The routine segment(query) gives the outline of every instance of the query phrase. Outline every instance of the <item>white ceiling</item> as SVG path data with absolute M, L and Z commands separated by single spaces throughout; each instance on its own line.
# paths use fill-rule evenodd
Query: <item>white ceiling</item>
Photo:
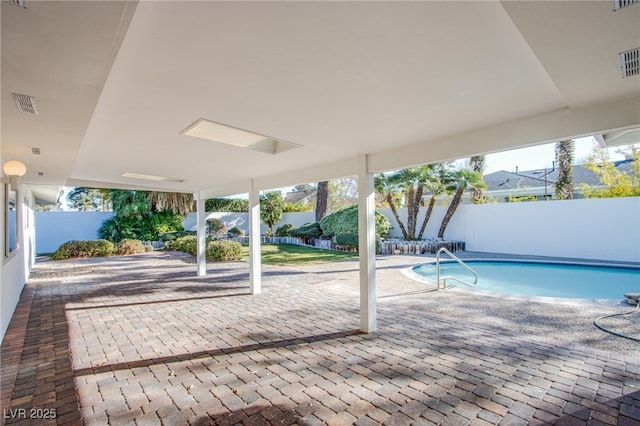
M 263 189 L 356 174 L 356 157 L 369 154 L 371 172 L 640 126 L 640 77 L 621 78 L 617 53 L 640 46 L 640 4 L 613 13 L 611 1 L 417 2 L 216 2 L 210 1 L 66 2 L 28 1 L 26 9 L 2 3 L 2 160 L 21 159 L 29 167 L 24 183 L 124 187 L 182 191 L 202 191 L 203 196 L 226 195 L 248 191 L 251 179 Z M 182 131 L 200 117 L 303 146 L 274 156 L 182 135 Z M 41 114 L 34 116 L 18 112 L 10 95 L 14 92 L 35 96 Z M 121 177 L 122 172 L 161 176 L 181 181 L 151 181 Z M 41 147 L 41 156 L 29 155 L 28 146 Z

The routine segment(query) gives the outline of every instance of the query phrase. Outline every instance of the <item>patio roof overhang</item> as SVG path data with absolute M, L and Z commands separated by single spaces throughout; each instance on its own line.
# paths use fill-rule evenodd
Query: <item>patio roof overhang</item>
M 25 9 L 2 1 L 2 159 L 18 159 L 29 166 L 24 184 L 111 186 L 192 192 L 218 196 L 247 192 L 251 178 L 263 189 L 356 174 L 356 157 L 369 154 L 372 172 L 568 138 L 640 126 L 640 76 L 622 78 L 617 54 L 640 46 L 640 6 L 634 5 L 614 12 L 610 0 L 554 2 L 521 1 L 509 2 L 121 2 L 27 1 Z M 186 136 L 180 133 L 200 117 L 301 146 L 275 155 Z M 39 115 L 18 112 L 11 93 L 34 96 Z M 156 181 L 122 176 L 125 172 L 163 178 Z M 29 147 L 41 148 L 41 155 L 30 154 Z

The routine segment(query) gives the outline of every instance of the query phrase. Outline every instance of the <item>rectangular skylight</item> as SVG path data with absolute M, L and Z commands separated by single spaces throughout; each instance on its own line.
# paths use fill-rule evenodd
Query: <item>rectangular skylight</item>
M 138 179 L 154 181 L 159 181 L 174 182 L 181 183 L 185 180 L 166 177 L 158 176 L 128 172 L 124 172 L 120 175 L 123 177 Z
M 278 154 L 301 146 L 249 131 L 226 125 L 201 118 L 179 133 L 186 135 L 233 146 L 271 154 Z

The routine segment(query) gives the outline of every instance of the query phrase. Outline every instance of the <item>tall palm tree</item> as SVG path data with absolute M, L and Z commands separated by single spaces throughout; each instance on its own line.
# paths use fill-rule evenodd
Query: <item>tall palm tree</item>
M 383 195 L 393 214 L 404 238 L 407 239 L 407 232 L 403 222 L 401 219 L 397 210 L 397 206 L 395 200 L 395 196 L 398 189 L 394 182 L 388 176 L 383 173 L 374 176 L 374 187 L 377 192 Z
M 558 141 L 555 146 L 555 155 L 556 165 L 558 169 L 558 177 L 555 184 L 555 194 L 557 199 L 573 199 L 574 184 L 573 177 L 573 170 L 572 166 L 573 160 L 574 145 L 575 145 L 573 140 Z
M 470 170 L 462 169 L 453 172 L 445 176 L 444 183 L 445 183 L 447 192 L 453 192 L 454 195 L 442 221 L 440 229 L 436 238 L 443 238 L 447 226 L 453 215 L 461 203 L 463 194 L 465 190 L 475 188 L 486 188 L 486 186 L 482 180 L 482 176 L 478 173 Z
M 475 172 L 479 173 L 482 178 L 485 167 L 486 159 L 485 155 L 479 155 L 470 157 L 469 162 L 470 169 Z M 471 191 L 470 200 L 471 204 L 479 204 L 483 202 L 483 188 L 472 188 Z
M 431 194 L 431 196 L 417 239 L 420 240 L 422 239 L 428 222 L 431 216 L 438 196 L 445 193 L 445 186 L 442 181 L 442 169 L 439 170 L 439 173 L 435 173 L 436 169 L 434 168 L 432 173 L 429 175 L 429 179 L 425 185 L 426 189 L 428 189 Z

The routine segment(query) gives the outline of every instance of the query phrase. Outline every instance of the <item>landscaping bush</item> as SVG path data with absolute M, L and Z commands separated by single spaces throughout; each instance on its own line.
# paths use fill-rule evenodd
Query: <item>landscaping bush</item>
M 180 251 L 196 256 L 197 254 L 197 237 L 193 235 L 188 235 L 177 238 L 175 241 L 169 243 L 165 243 L 165 247 L 172 250 Z
M 275 234 L 279 237 L 284 237 L 289 236 L 291 231 L 295 230 L 295 226 L 291 224 L 286 224 L 277 228 Z
M 142 253 L 146 251 L 142 241 L 138 240 L 130 239 L 124 239 L 117 244 L 115 250 L 115 254 L 120 255 L 126 255 Z
M 358 234 L 354 234 L 348 233 L 350 234 L 341 234 L 335 235 L 334 240 L 337 246 L 342 246 L 343 248 L 359 250 L 359 238 Z M 376 246 L 376 252 L 378 252 L 380 248 L 380 244 L 381 240 L 376 238 L 375 242 Z
M 169 243 L 173 242 L 177 239 L 184 236 L 191 236 L 196 235 L 196 231 L 174 231 L 172 232 L 168 232 L 161 235 L 159 239 L 161 241 L 164 243 Z
M 113 255 L 115 251 L 115 245 L 109 241 L 102 239 L 96 240 L 81 241 L 75 240 L 66 242 L 61 245 L 52 256 L 52 260 L 62 260 L 72 258 L 100 257 Z
M 240 243 L 231 241 L 214 241 L 216 240 L 207 242 L 206 255 L 207 260 L 217 262 L 239 260 L 242 258 L 242 246 Z
M 314 223 L 309 223 L 291 231 L 289 235 L 300 238 L 319 238 L 322 234 L 322 230 L 319 222 L 312 222 Z
M 335 212 L 325 217 L 320 221 L 320 225 L 323 235 L 328 236 L 335 236 L 341 234 L 358 234 L 358 206 L 354 205 Z M 375 225 L 376 239 L 382 239 L 388 235 L 391 225 L 387 217 L 376 211 L 375 214 Z
M 336 234 L 335 237 L 335 243 L 338 245 L 348 247 L 358 248 L 359 239 L 357 234 Z
M 221 220 L 217 218 L 211 218 L 206 221 L 206 232 L 208 237 L 220 237 L 224 236 L 227 232 L 227 228 L 225 224 Z
M 240 237 L 245 235 L 244 231 L 241 229 L 237 227 L 233 227 L 227 231 L 227 235 L 230 237 Z

